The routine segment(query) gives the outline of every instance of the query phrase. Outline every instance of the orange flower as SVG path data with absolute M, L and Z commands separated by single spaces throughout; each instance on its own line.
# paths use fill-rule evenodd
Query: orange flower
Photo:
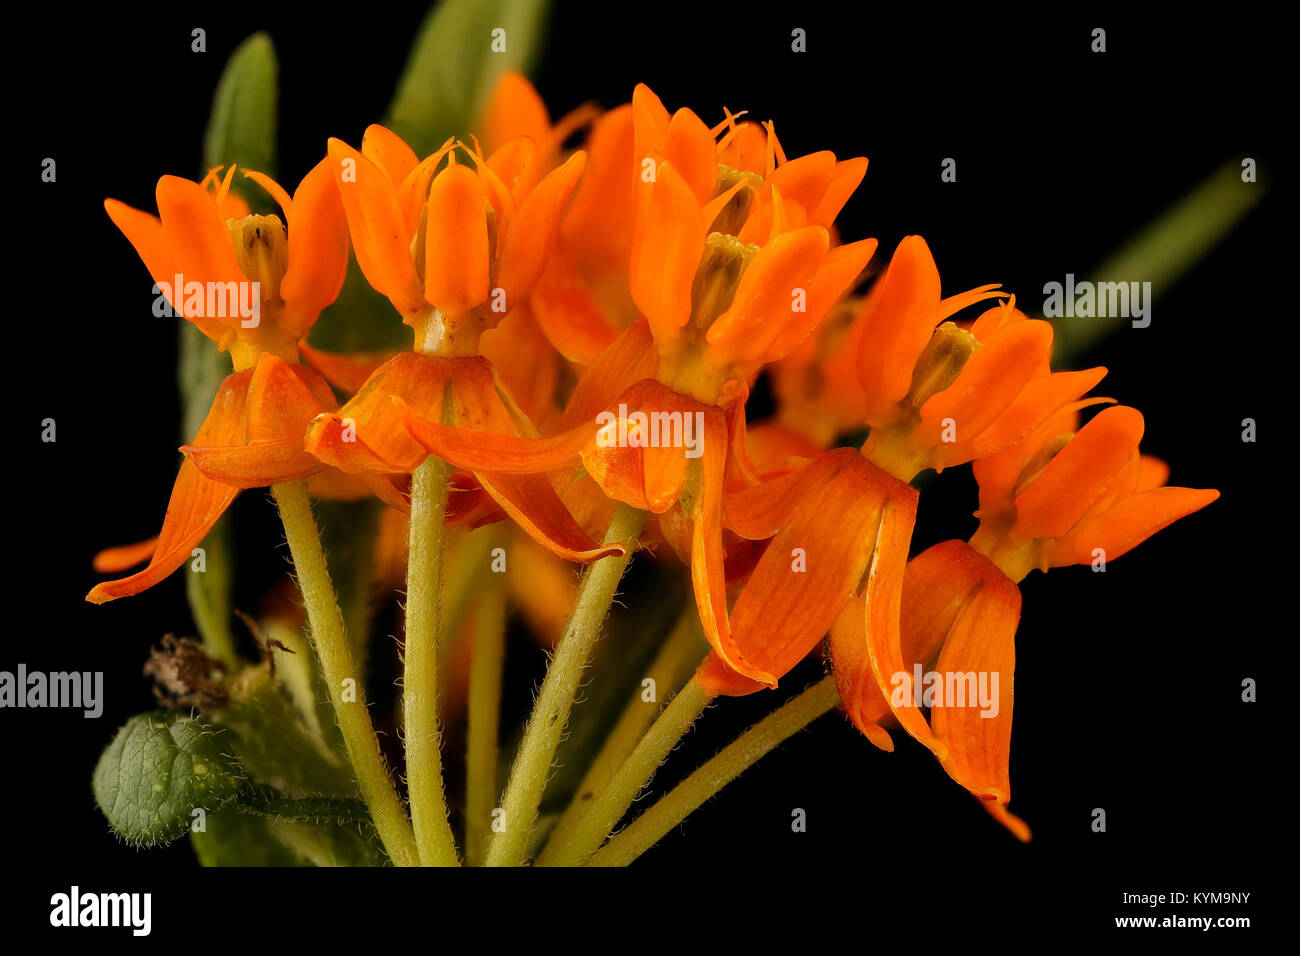
M 1145 422 L 1138 410 L 1124 406 L 1107 407 L 1076 432 L 1077 406 L 1068 406 L 1038 426 L 1028 437 L 997 455 L 975 463 L 974 470 L 980 489 L 980 528 L 970 542 L 1019 582 L 1029 571 L 1117 558 L 1169 524 L 1208 505 L 1220 496 L 1217 491 L 1164 486 L 1169 471 L 1163 463 L 1138 452 Z
M 732 647 L 709 655 L 696 677 L 711 695 L 744 695 L 773 685 L 817 646 L 845 605 L 856 598 L 869 603 L 881 633 L 897 635 L 897 602 L 917 508 L 918 492 L 866 460 L 854 449 L 845 448 L 828 451 L 799 469 L 726 497 L 726 526 L 746 540 L 771 540 L 730 612 Z
M 759 368 L 794 349 L 857 278 L 876 247 L 873 239 L 832 248 L 829 229 L 818 220 L 841 207 L 843 176 L 833 169 L 826 181 L 809 184 L 799 177 L 799 198 L 787 204 L 778 187 L 721 165 L 715 133 L 734 126 L 733 120 L 712 132 L 687 109 L 670 117 L 647 87 L 639 86 L 633 100 L 637 190 L 630 262 L 630 293 L 646 319 L 633 324 L 591 362 L 573 392 L 556 436 L 534 440 L 455 429 L 412 407 L 407 426 L 423 447 L 460 467 L 528 475 L 556 472 L 556 482 L 569 484 L 578 465 L 604 496 L 659 515 L 659 526 L 678 552 L 689 554 L 693 582 L 705 632 L 718 655 L 738 673 L 767 684 L 775 680 L 768 668 L 747 663 L 733 640 L 727 617 L 723 504 L 728 470 L 758 482 L 745 450 L 744 397 Z M 753 243 L 741 240 L 751 209 L 761 209 L 769 202 L 772 213 Z M 677 440 L 661 441 L 656 428 L 677 427 Z M 595 510 L 590 503 L 574 508 L 581 514 Z
M 1105 368 L 1053 374 L 1048 366 L 1053 334 L 1049 323 L 1030 319 L 1014 308 L 1014 298 L 986 311 L 967 329 L 945 319 L 977 301 L 1008 295 L 991 285 L 941 299 L 939 274 L 925 241 L 917 235 L 902 240 L 885 272 L 850 319 L 841 310 L 838 321 L 828 322 L 819 341 L 808 343 L 775 375 L 778 394 L 784 399 L 780 421 L 823 443 L 863 422 L 872 428 L 862 453 L 905 481 L 926 468 L 941 469 L 994 454 L 1023 437 L 1047 416 L 1092 388 L 1105 375 Z
M 137 593 L 156 584 L 184 563 L 241 489 L 303 479 L 319 471 L 321 464 L 304 451 L 302 438 L 309 421 L 336 403 L 326 381 L 311 368 L 298 364 L 297 343 L 340 290 L 348 259 L 343 210 L 326 160 L 307 174 L 292 198 L 265 175 L 248 172 L 281 205 L 288 227 L 275 215 L 250 215 L 227 220 L 232 166 L 218 186 L 212 174 L 202 184 L 166 175 L 157 184 L 158 218 L 110 199 L 104 204 L 109 216 L 134 246 L 170 304 L 232 356 L 235 371 L 222 382 L 209 414 L 192 443 L 181 449 L 186 455 L 174 486 L 161 533 L 155 542 L 103 552 L 95 562 L 101 572 L 122 571 L 149 556 L 149 566 L 132 576 L 98 585 L 86 597 L 95 604 Z
M 840 698 L 850 719 L 875 745 L 892 752 L 893 742 L 882 724 L 891 717 L 935 754 L 950 777 L 981 799 L 982 805 L 1022 840 L 1029 839 L 1028 826 L 1004 808 L 1010 797 L 1009 762 L 1014 690 L 1015 636 L 1021 609 L 1020 589 L 992 562 L 964 542 L 952 540 L 933 546 L 908 562 L 900 594 L 890 613 L 898 614 L 902 627 L 878 629 L 870 600 L 862 597 L 842 611 L 831 630 L 830 654 Z M 928 725 L 920 707 L 931 707 Z
M 465 149 L 450 142 L 420 163 L 399 137 L 380 126 L 369 127 L 360 153 L 333 139 L 329 147 L 358 261 L 370 284 L 387 296 L 415 331 L 416 351 L 398 354 L 377 367 L 338 412 L 319 416 L 308 429 L 306 448 L 320 460 L 352 474 L 393 477 L 413 472 L 429 454 L 406 430 L 405 417 L 415 415 L 455 427 L 534 437 L 537 432 L 489 361 L 479 354 L 483 332 L 495 329 L 507 311 L 525 302 L 553 243 L 559 214 L 584 165 L 581 152 L 538 182 L 535 146 L 528 138 L 510 140 L 488 159 L 469 152 L 470 165 L 456 163 L 456 151 Z M 544 476 L 511 474 L 498 469 L 472 468 L 478 486 L 541 543 L 568 560 L 588 561 L 623 550 L 595 543 L 572 518 Z M 451 510 L 472 525 L 488 519 L 477 502 L 468 507 L 455 495 Z M 341 378 L 355 379 L 363 365 L 317 353 L 317 360 L 333 364 Z

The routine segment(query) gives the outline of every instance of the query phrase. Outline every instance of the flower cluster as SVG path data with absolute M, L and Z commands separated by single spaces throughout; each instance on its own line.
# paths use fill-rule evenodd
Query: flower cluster
M 1166 486 L 1167 467 L 1138 450 L 1144 423 L 1139 411 L 1091 396 L 1107 370 L 1054 371 L 1052 326 L 1025 315 L 997 284 L 946 295 L 925 240 L 907 236 L 861 295 L 876 240 L 842 241 L 835 220 L 866 175 L 868 161 L 823 151 L 788 157 L 772 126 L 728 112 L 715 127 L 638 85 L 629 104 L 601 113 L 586 107 L 554 124 L 529 82 L 512 73 L 501 80 L 472 137 L 450 140 L 423 158 L 390 129 L 371 125 L 356 148 L 336 138 L 292 195 L 265 175 L 245 170 L 283 215 L 253 215 L 230 191 L 234 168 L 196 183 L 166 175 L 157 183 L 157 217 L 109 199 L 105 207 L 157 282 L 255 283 L 260 307 L 256 324 L 173 293 L 172 305 L 234 360 L 207 419 L 185 453 L 159 537 L 97 556 L 99 571 L 143 570 L 93 588 L 96 603 L 142 592 L 181 567 L 240 490 L 305 482 L 316 497 L 379 498 L 409 530 L 408 602 L 440 584 L 422 580 L 424 529 L 505 522 L 541 547 L 515 590 L 571 602 L 574 588 L 554 562 L 591 565 L 552 668 L 563 669 L 576 620 L 596 632 L 631 551 L 654 546 L 688 578 L 707 651 L 694 674 L 687 725 L 709 700 L 770 689 L 823 644 L 840 707 L 872 744 L 890 751 L 898 729 L 929 749 L 952 778 L 1023 839 L 1029 829 L 1006 809 L 1019 584 L 1030 571 L 1111 560 L 1216 498 L 1217 492 Z M 412 333 L 409 351 L 341 355 L 308 344 L 313 323 L 342 289 L 350 258 Z M 969 464 L 979 487 L 978 532 L 910 555 L 921 473 Z M 542 857 L 578 863 L 594 854 L 679 733 L 657 741 L 654 729 L 620 762 L 631 794 L 609 796 L 560 824 L 575 849 L 546 849 Z M 418 860 L 448 849 L 441 776 L 433 773 L 434 812 L 410 749 L 424 710 L 407 700 L 408 778 Z M 542 783 L 527 780 L 522 752 L 502 806 L 524 818 L 486 852 L 489 862 L 522 862 Z M 549 675 L 522 746 L 545 771 L 567 715 L 573 692 Z M 997 675 L 995 708 L 943 697 L 943 676 Z M 761 375 L 771 384 L 777 411 L 763 422 L 747 421 L 747 400 Z M 593 620 L 584 601 L 606 564 L 608 595 Z M 394 859 L 399 852 L 363 782 L 362 789 Z M 922 701 L 913 674 L 940 674 Z

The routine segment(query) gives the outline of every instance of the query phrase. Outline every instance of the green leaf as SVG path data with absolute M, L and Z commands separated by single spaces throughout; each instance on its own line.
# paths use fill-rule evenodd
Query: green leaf
M 120 730 L 102 756 L 93 774 L 93 790 L 97 801 L 115 832 L 131 845 L 153 845 L 169 842 L 182 836 L 190 826 L 196 810 L 212 811 L 231 803 L 246 786 L 240 764 L 229 755 L 221 734 L 200 720 L 160 710 L 131 718 Z
M 420 31 L 387 114 L 386 124 L 404 138 L 421 157 L 428 154 L 451 135 L 464 135 L 484 107 L 497 79 L 507 70 L 526 71 L 542 44 L 548 5 L 547 0 L 445 0 L 431 11 Z M 504 30 L 504 52 L 493 52 L 494 30 Z
M 205 136 L 203 154 L 204 170 L 233 163 L 271 175 L 275 172 L 278 84 L 278 65 L 273 45 L 267 33 L 257 33 L 245 40 L 232 54 L 218 83 Z

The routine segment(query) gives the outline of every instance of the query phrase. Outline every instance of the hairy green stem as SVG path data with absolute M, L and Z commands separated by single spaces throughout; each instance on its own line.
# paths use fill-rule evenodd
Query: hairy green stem
M 271 489 L 283 522 L 317 654 L 357 783 L 386 851 L 396 866 L 416 865 L 418 857 L 411 825 L 383 758 L 366 703 L 363 684 L 355 670 L 341 614 L 333 590 L 305 482 L 278 484 Z
M 562 842 L 557 841 L 548 865 L 559 866 L 580 866 L 588 860 L 615 827 L 670 752 L 687 732 L 713 698 L 693 679 L 676 695 L 622 764 L 604 789 L 594 800 Z
M 689 678 L 708 652 L 695 605 L 692 601 L 679 618 L 648 669 L 644 679 L 652 682 L 656 696 L 645 699 L 644 682 L 638 687 L 576 789 L 573 798 L 549 836 L 547 843 L 536 863 L 542 866 L 554 865 L 562 848 L 570 842 L 576 825 L 591 805 L 591 801 L 604 789 L 662 711 L 657 694 L 676 692 Z
M 437 706 L 438 646 L 441 635 L 441 603 L 442 563 L 450 467 L 435 456 L 430 456 L 412 474 L 409 552 L 405 620 L 403 698 L 407 778 L 412 820 L 422 866 L 459 866 L 459 859 L 449 821 L 444 789 Z
M 778 745 L 819 717 L 831 710 L 839 701 L 834 678 L 828 677 L 803 692 L 750 728 L 642 814 L 631 824 L 613 837 L 591 859 L 587 865 L 606 867 L 629 865 L 696 809 Z
M 623 544 L 627 554 L 602 558 L 594 562 L 584 574 L 573 611 L 565 627 L 544 680 L 515 760 L 486 857 L 488 866 L 519 866 L 525 862 L 530 834 L 558 746 L 582 676 L 615 595 L 617 585 L 630 560 L 646 518 L 645 512 L 622 504 L 615 512 L 604 541 Z

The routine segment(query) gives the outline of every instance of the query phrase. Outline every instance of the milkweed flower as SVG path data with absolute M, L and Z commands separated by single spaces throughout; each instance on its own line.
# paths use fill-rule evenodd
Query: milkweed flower
M 835 173 L 810 185 L 795 177 L 798 196 L 787 202 L 779 186 L 719 162 L 727 147 L 714 138 L 730 124 L 712 131 L 688 109 L 670 115 L 649 89 L 640 85 L 633 96 L 634 165 L 626 172 L 635 184 L 633 231 L 629 261 L 629 290 L 642 316 L 592 361 L 575 387 L 557 435 L 531 441 L 452 428 L 413 412 L 407 421 L 412 435 L 426 448 L 462 468 L 505 470 L 520 474 L 573 471 L 579 464 L 604 496 L 658 515 L 661 530 L 679 552 L 689 555 L 693 583 L 705 633 L 719 656 L 738 672 L 769 684 L 775 678 L 739 653 L 728 625 L 723 541 L 724 497 L 728 470 L 754 477 L 745 453 L 744 397 L 759 369 L 794 349 L 855 281 L 876 248 L 874 239 L 834 247 L 824 218 L 835 216 L 849 192 Z M 678 441 L 653 441 L 646 423 L 679 422 Z M 769 210 L 761 230 L 748 225 L 751 210 Z M 684 448 L 684 427 L 699 422 L 693 449 Z
M 1106 407 L 1076 432 L 1077 408 L 1066 407 L 1038 426 L 1026 439 L 998 454 L 975 463 L 974 472 L 980 488 L 979 529 L 970 541 L 1018 582 L 1032 570 L 1112 560 L 1122 555 L 1168 525 L 1208 505 L 1219 497 L 1218 490 L 1167 487 L 1168 467 L 1158 459 L 1141 454 L 1139 447 L 1145 425 L 1141 412 L 1126 406 Z
M 536 430 L 480 349 L 483 332 L 496 328 L 512 308 L 525 302 L 553 244 L 559 213 L 583 169 L 585 154 L 577 153 L 544 177 L 538 177 L 536 145 L 528 138 L 511 139 L 488 158 L 451 140 L 421 162 L 397 135 L 377 124 L 367 129 L 360 152 L 338 140 L 330 140 L 329 154 L 359 264 L 369 283 L 388 298 L 414 333 L 414 351 L 400 353 L 377 367 L 338 412 L 320 415 L 309 428 L 305 447 L 322 461 L 350 473 L 377 476 L 410 475 L 429 454 L 406 430 L 404 415 L 417 414 L 455 426 L 511 435 L 536 435 Z M 474 469 L 476 483 L 530 534 L 568 560 L 589 561 L 623 549 L 596 544 L 577 524 L 544 477 Z
M 174 485 L 161 532 L 154 543 L 102 553 L 96 565 L 100 571 L 121 571 L 149 555 L 148 567 L 128 577 L 99 584 L 86 597 L 96 604 L 139 592 L 161 581 L 185 562 L 241 489 L 303 479 L 320 471 L 320 463 L 303 449 L 303 436 L 310 420 L 336 403 L 324 377 L 298 361 L 297 343 L 341 289 L 348 257 L 344 215 L 327 162 L 309 172 L 292 197 L 268 176 L 246 172 L 276 200 L 284 215 L 244 215 L 226 218 L 234 206 L 228 194 L 234 166 L 218 184 L 214 172 L 202 183 L 164 175 L 156 186 L 157 217 L 111 199 L 104 203 L 109 216 L 135 248 L 170 305 L 231 356 L 235 371 L 221 383 L 209 414 L 192 442 L 181 449 L 186 456 Z M 232 296 L 255 306 L 250 310 L 231 309 Z
M 868 629 L 866 609 L 852 605 L 839 615 L 830 631 L 829 649 L 836 683 L 846 713 L 857 728 L 882 750 L 893 751 L 893 741 L 884 726 L 891 716 L 938 757 L 947 774 L 975 795 L 989 812 L 1022 840 L 1029 839 L 1029 827 L 1005 808 L 1010 798 L 1009 762 L 1014 692 L 1015 638 L 1021 610 L 1020 589 L 998 566 L 963 541 L 947 540 L 928 549 L 908 562 L 897 609 L 901 621 L 897 646 L 878 639 L 885 631 Z M 922 705 L 930 708 L 929 724 L 923 719 Z

